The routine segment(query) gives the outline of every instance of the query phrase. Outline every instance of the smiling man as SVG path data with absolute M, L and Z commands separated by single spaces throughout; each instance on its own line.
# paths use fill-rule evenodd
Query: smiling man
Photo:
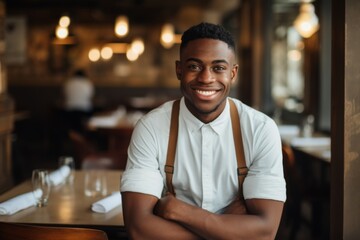
M 179 101 L 170 101 L 155 109 L 142 118 L 136 125 L 128 151 L 129 155 L 126 169 L 121 180 L 121 188 L 125 226 L 131 239 L 274 239 L 280 222 L 284 202 L 286 198 L 285 181 L 283 175 L 281 145 L 280 137 L 275 123 L 264 114 L 253 109 L 236 99 L 228 97 L 231 87 L 236 80 L 238 69 L 235 54 L 235 43 L 230 33 L 220 26 L 208 23 L 202 23 L 189 29 L 183 34 L 180 49 L 180 60 L 176 62 L 176 73 L 180 83 L 183 96 Z M 244 167 L 239 165 L 239 158 L 243 159 Z

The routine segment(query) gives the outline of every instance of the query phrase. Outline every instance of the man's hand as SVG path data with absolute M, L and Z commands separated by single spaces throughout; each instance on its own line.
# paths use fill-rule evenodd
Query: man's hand
M 181 201 L 177 199 L 176 198 L 174 195 L 168 192 L 163 198 L 159 199 L 154 209 L 154 214 L 165 219 L 170 219 L 174 216 L 172 215 L 175 214 L 177 207 L 180 207 L 181 203 Z
M 224 212 L 224 214 L 233 214 L 242 215 L 247 214 L 247 210 L 245 200 L 243 198 L 237 197 L 234 201 L 227 206 Z
M 246 201 L 239 197 L 229 204 L 225 209 L 224 214 L 215 214 L 196 206 L 191 205 L 178 199 L 173 195 L 169 193 L 165 196 L 156 202 L 153 213 L 163 219 L 178 223 L 182 226 L 203 239 L 274 239 L 280 220 L 283 206 L 283 202 L 263 199 L 250 199 Z
M 122 192 L 123 213 L 125 226 L 130 239 L 154 239 L 191 240 L 199 240 L 201 238 L 175 221 L 168 221 L 159 214 L 165 215 L 174 206 L 173 202 L 177 202 L 181 203 L 181 201 L 170 195 L 162 199 L 162 203 L 158 203 L 159 201 L 155 196 L 132 192 Z M 159 216 L 155 216 L 155 205 L 158 205 Z

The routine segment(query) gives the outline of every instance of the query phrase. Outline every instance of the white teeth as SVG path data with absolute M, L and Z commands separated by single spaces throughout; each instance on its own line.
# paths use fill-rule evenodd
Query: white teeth
M 196 90 L 197 92 L 198 93 L 202 95 L 204 95 L 208 96 L 214 94 L 215 94 L 216 91 L 208 91 Z

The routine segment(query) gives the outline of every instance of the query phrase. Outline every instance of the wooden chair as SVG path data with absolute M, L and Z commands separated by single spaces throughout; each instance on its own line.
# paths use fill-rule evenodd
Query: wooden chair
M 303 227 L 307 228 L 314 239 L 318 239 L 313 235 L 316 235 L 316 225 L 315 212 L 318 204 L 321 204 L 326 201 L 327 195 L 324 189 L 320 188 L 310 181 L 307 180 L 308 176 L 299 169 L 299 163 L 296 163 L 297 159 L 293 150 L 290 145 L 283 144 L 282 148 L 283 156 L 284 176 L 286 181 L 287 195 L 287 199 L 284 208 L 284 212 L 281 227 L 288 228 L 288 233 L 286 239 L 296 239 Z M 304 203 L 308 205 L 310 209 L 310 219 L 304 216 L 304 214 L 302 210 Z M 285 239 L 281 237 L 277 239 Z
M 85 169 L 125 169 L 126 161 L 127 160 L 124 156 L 117 153 L 118 152 L 106 151 L 100 151 L 93 143 L 89 141 L 82 135 L 76 131 L 70 130 L 69 133 L 69 137 L 72 143 L 74 149 L 75 155 L 75 159 L 77 163 L 78 168 Z
M 278 233 L 276 239 L 294 239 L 298 229 L 299 219 L 293 220 L 299 217 L 300 212 L 299 211 L 300 209 L 298 205 L 299 203 L 299 199 L 296 199 L 298 185 L 298 174 L 295 168 L 295 157 L 292 148 L 288 145 L 284 144 L 282 145 L 283 163 L 284 173 L 284 177 L 286 181 L 286 187 L 287 199 L 285 203 L 284 208 L 283 214 Z
M 23 224 L 19 224 L 4 222 L 0 222 L 0 239 L 3 240 L 109 240 L 105 232 L 100 230 L 85 228 L 78 228 L 56 227 L 49 227 L 34 225 Z

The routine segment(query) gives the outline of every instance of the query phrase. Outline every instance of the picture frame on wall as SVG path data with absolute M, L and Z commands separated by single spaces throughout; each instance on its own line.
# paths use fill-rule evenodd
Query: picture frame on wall
M 6 65 L 23 65 L 26 61 L 26 18 L 22 16 L 8 16 L 5 21 L 5 53 Z

